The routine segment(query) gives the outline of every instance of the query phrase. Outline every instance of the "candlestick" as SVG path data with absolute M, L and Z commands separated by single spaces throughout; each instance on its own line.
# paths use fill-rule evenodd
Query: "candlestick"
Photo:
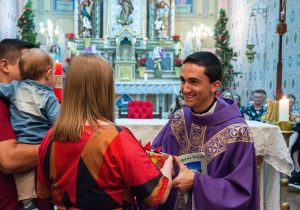
M 54 81 L 53 90 L 55 94 L 59 101 L 63 100 L 62 99 L 62 90 L 63 86 L 62 81 L 63 69 L 63 65 L 61 63 L 57 62 L 55 64 L 54 79 L 56 80 Z
M 144 82 L 147 82 L 148 78 L 148 74 L 146 72 L 144 75 Z
M 279 121 L 289 121 L 289 99 L 287 98 L 283 98 L 279 100 Z

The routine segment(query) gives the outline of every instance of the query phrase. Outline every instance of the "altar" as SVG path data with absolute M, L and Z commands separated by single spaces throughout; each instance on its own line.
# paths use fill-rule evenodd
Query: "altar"
M 255 148 L 257 157 L 262 156 L 264 163 L 260 170 L 260 179 L 263 184 L 262 193 L 264 204 L 263 205 L 265 210 L 280 210 L 280 172 L 289 176 L 294 167 L 287 147 L 283 136 L 279 127 L 274 125 L 267 124 L 255 121 L 246 121 L 250 128 L 254 141 Z M 151 140 L 153 140 L 160 130 L 169 120 L 163 119 L 116 119 L 116 124 L 125 126 L 131 130 L 138 140 L 140 140 L 144 144 Z M 264 177 L 264 171 L 266 172 Z
M 125 112 L 127 111 L 127 102 L 131 100 L 149 100 L 153 102 L 153 108 L 156 113 L 161 106 L 164 115 L 166 116 L 171 105 L 179 91 L 180 81 L 174 67 L 177 60 L 181 60 L 180 53 L 179 34 L 174 40 L 175 30 L 175 1 L 167 0 L 155 0 L 151 1 L 141 0 L 79 0 L 74 2 L 74 34 L 75 38 L 68 39 L 66 46 L 66 51 L 69 51 L 70 56 L 78 54 L 82 52 L 92 52 L 108 59 L 113 64 L 116 95 L 116 108 L 121 109 Z M 129 94 L 127 90 L 131 90 Z

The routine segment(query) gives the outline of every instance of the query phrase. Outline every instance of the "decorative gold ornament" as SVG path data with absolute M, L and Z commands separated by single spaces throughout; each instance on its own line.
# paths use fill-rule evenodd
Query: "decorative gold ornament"
M 267 99 L 267 110 L 265 114 L 266 115 L 263 115 L 261 119 L 262 119 L 263 122 L 272 123 L 270 124 L 275 124 L 278 120 L 278 110 L 279 112 L 278 108 L 279 106 L 278 101 L 273 101 L 269 99 Z
M 247 44 L 246 48 L 247 46 L 246 55 L 247 57 L 249 62 L 252 63 L 254 60 L 256 53 L 254 50 L 253 52 L 254 44 Z
M 268 98 L 266 103 L 267 105 L 267 110 L 266 112 L 261 118 L 262 121 L 268 123 L 277 125 L 280 127 L 281 131 L 291 131 L 291 130 L 293 123 L 286 121 L 278 121 L 279 119 L 279 102 L 277 101 L 273 101 L 269 99 Z

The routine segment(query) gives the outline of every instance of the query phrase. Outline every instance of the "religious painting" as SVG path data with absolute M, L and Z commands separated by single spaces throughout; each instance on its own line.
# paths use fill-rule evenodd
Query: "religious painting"
M 73 12 L 74 10 L 74 0 L 54 0 L 54 10 L 56 11 L 69 12 Z
M 194 2 L 194 0 L 175 0 L 175 13 L 178 14 L 193 14 Z

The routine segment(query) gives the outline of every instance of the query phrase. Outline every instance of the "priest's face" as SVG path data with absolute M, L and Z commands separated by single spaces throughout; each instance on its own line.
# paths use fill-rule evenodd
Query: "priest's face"
M 216 81 L 211 83 L 208 77 L 204 74 L 205 68 L 192 63 L 186 63 L 182 66 L 181 77 L 180 75 L 181 83 L 181 91 L 184 97 L 184 101 L 186 106 L 188 106 L 192 108 L 195 113 L 200 113 L 206 110 L 210 106 L 214 99 L 216 91 L 220 85 L 220 81 Z

